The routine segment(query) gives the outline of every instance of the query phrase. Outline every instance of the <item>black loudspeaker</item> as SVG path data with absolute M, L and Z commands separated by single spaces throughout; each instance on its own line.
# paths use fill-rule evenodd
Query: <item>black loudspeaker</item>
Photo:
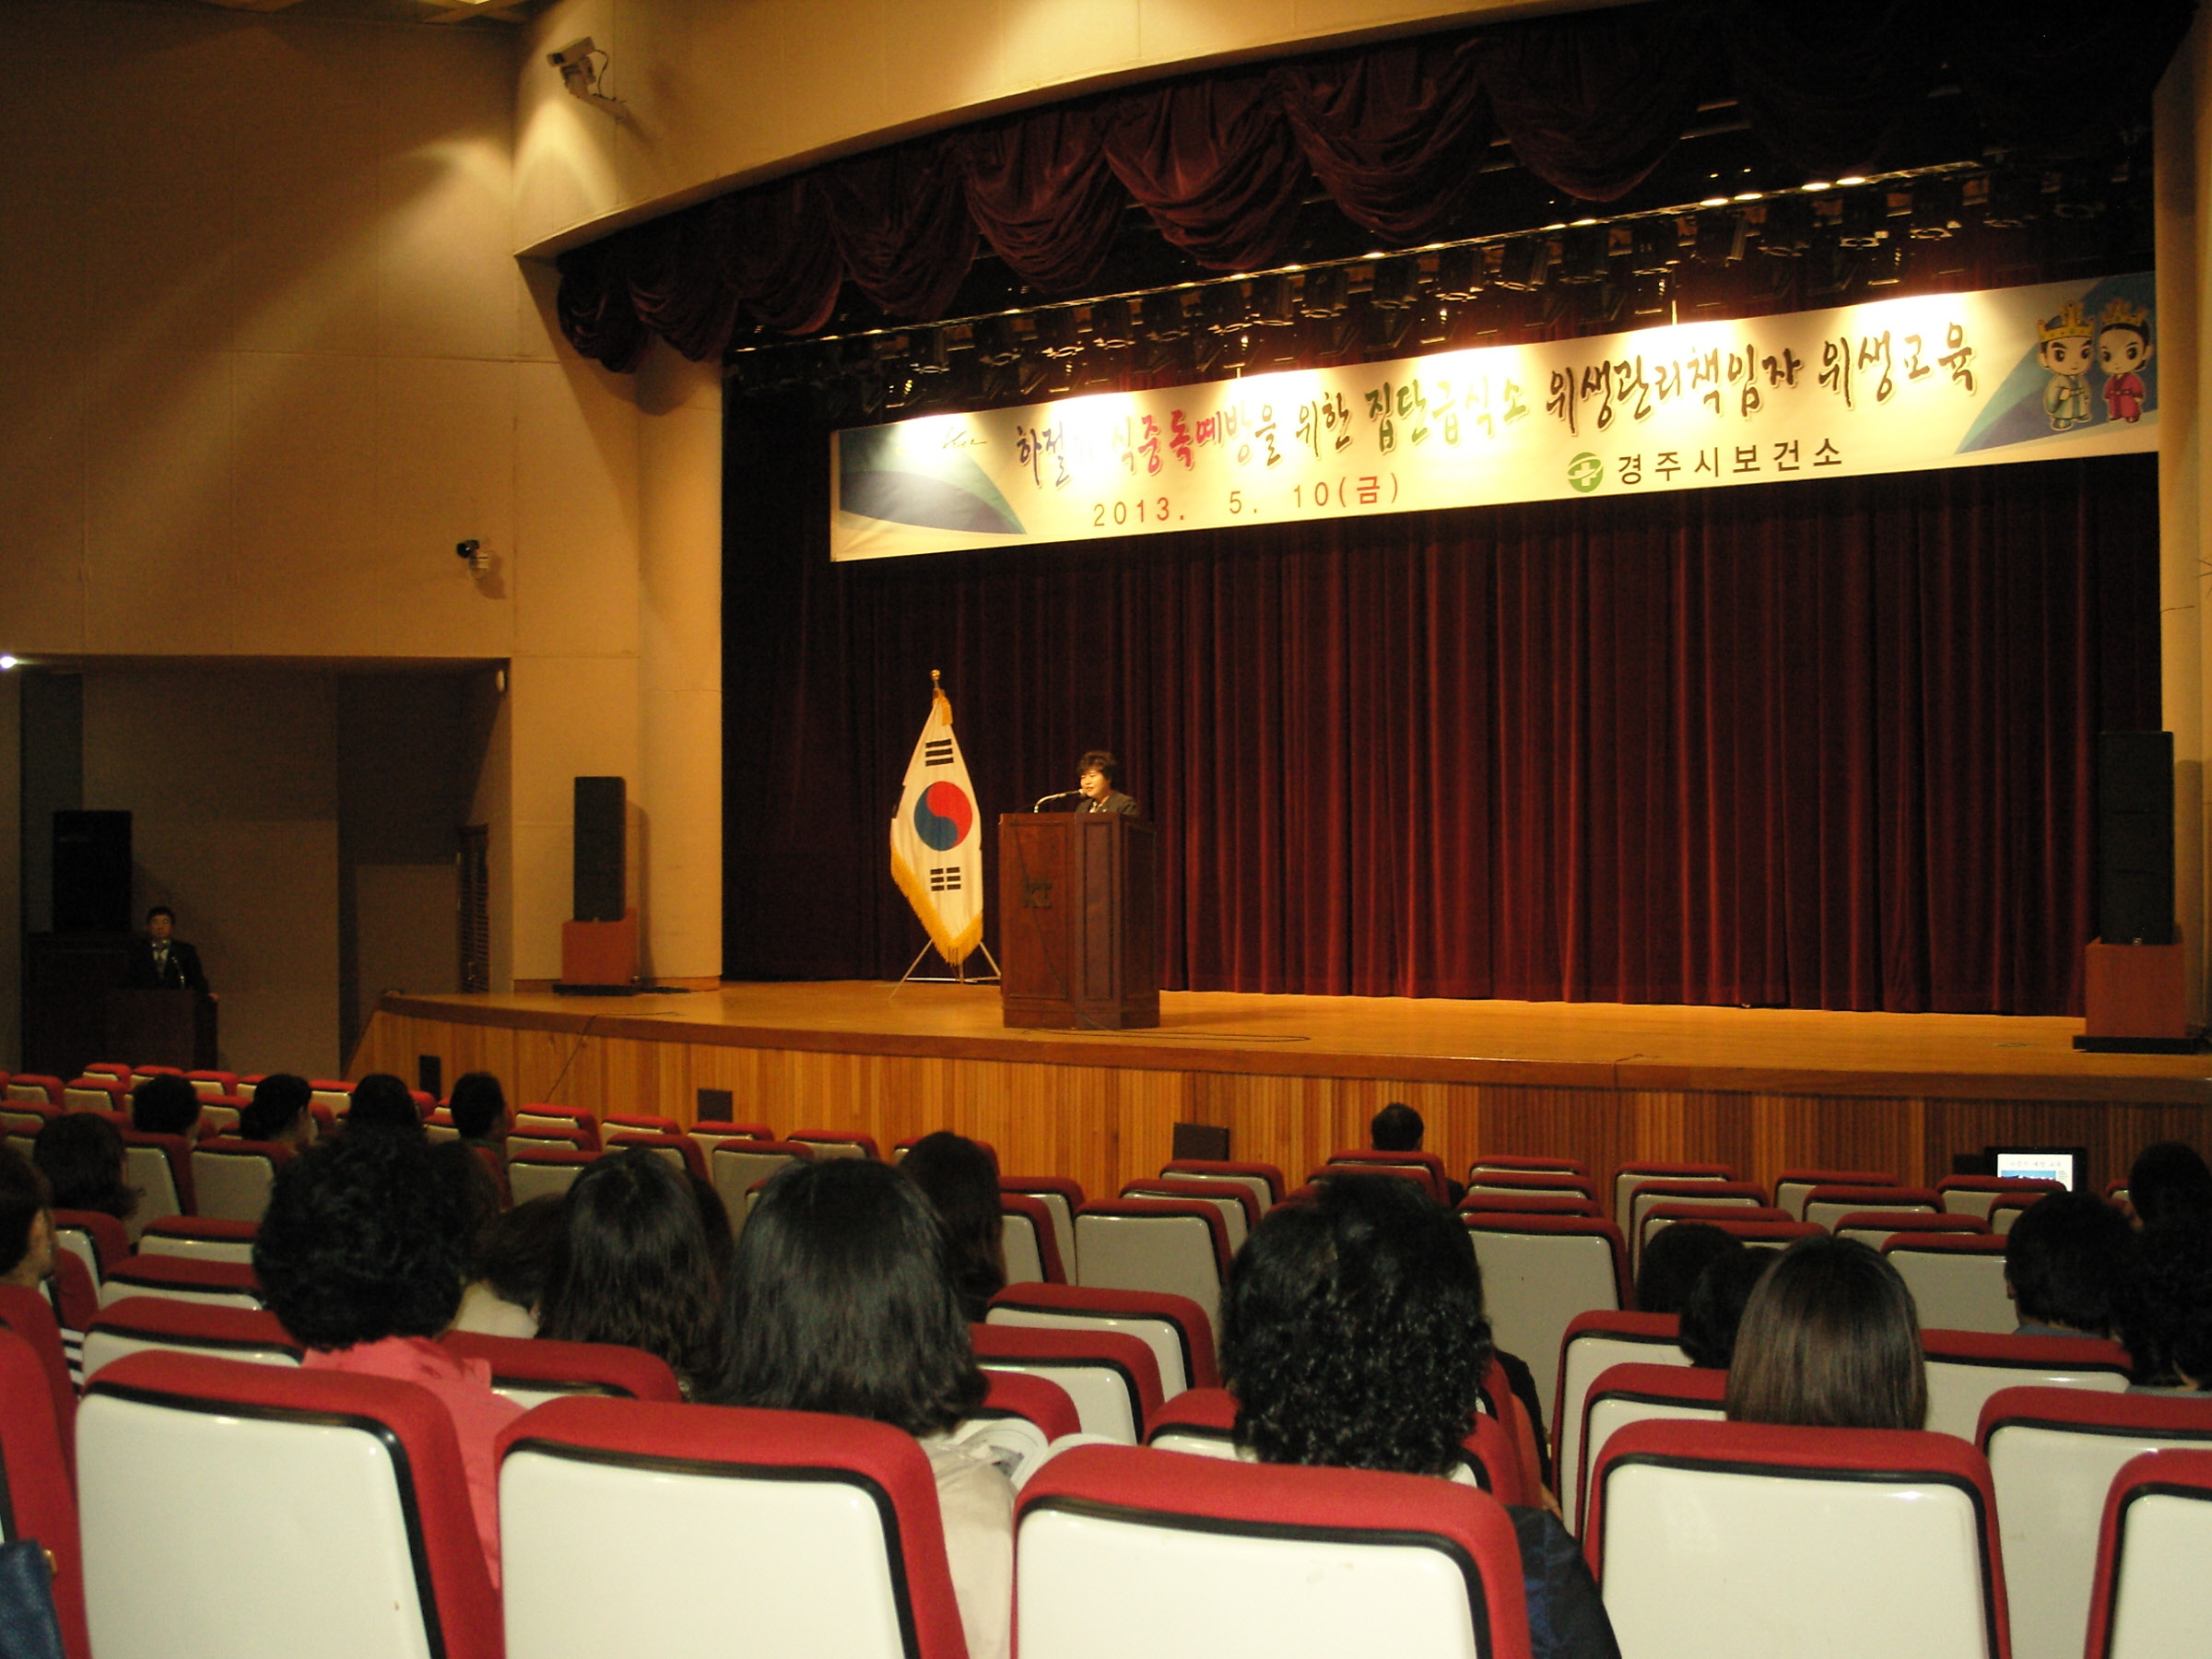
M 1178 1123 L 1172 1125 L 1171 1158 L 1176 1160 L 1191 1159 L 1217 1161 L 1227 1160 L 1230 1155 L 1230 1131 L 1227 1126 L 1211 1125 L 1190 1123 Z
M 424 1054 L 418 1056 L 418 1077 L 416 1087 L 435 1100 L 443 1098 L 441 1056 Z
M 574 779 L 573 919 L 580 922 L 618 922 L 625 916 L 625 780 L 620 777 L 578 777 Z
M 2173 826 L 2173 753 L 2171 734 L 2164 732 L 2106 732 L 2098 739 L 2097 821 L 2098 836 L 2097 935 L 2104 943 L 2165 945 L 2174 943 L 2175 888 Z
M 54 933 L 127 933 L 133 930 L 132 879 L 132 815 L 129 811 L 61 810 L 53 815 L 53 918 Z

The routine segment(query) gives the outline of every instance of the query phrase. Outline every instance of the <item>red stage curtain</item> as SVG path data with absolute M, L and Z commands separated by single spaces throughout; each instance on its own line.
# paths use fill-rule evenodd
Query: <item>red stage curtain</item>
M 697 359 L 720 352 L 739 303 L 765 326 L 805 335 L 827 323 L 845 277 L 892 313 L 927 321 L 951 305 L 982 236 L 1024 278 L 1054 294 L 1078 293 L 1101 268 L 1122 209 L 1134 199 L 1171 242 L 1219 271 L 1260 268 L 1281 257 L 1302 199 L 1317 183 L 1355 223 L 1400 244 L 1430 240 L 1469 205 L 1492 132 L 1502 131 L 1524 167 L 1576 198 L 1611 202 L 1643 180 L 1691 122 L 1700 88 L 1730 88 L 1759 135 L 1779 154 L 1817 171 L 1876 164 L 1890 126 L 1940 78 L 1958 77 L 1971 114 L 1993 142 L 2039 160 L 2107 148 L 2146 120 L 2150 92 L 2194 15 L 2194 0 L 2117 0 L 2093 18 L 2052 0 L 1957 0 L 1941 7 L 1899 0 L 1848 0 L 1817 10 L 1751 0 L 1656 0 L 1652 4 L 1540 18 L 1184 79 L 1024 114 L 852 159 L 669 216 L 688 229 L 641 226 L 562 256 L 561 325 L 578 350 L 618 371 L 632 367 L 653 331 Z
M 1172 988 L 2035 1013 L 2079 1012 L 2081 947 L 2091 933 L 2090 764 L 2097 730 L 2157 724 L 2156 469 L 2151 457 L 2123 457 L 1351 520 L 835 566 L 824 559 L 825 446 L 735 412 L 729 451 L 727 971 L 737 978 L 896 976 L 921 937 L 886 871 L 886 827 L 937 667 L 987 816 L 1072 784 L 1075 756 L 1100 743 L 1121 753 L 1129 787 L 1162 829 L 1165 983 Z

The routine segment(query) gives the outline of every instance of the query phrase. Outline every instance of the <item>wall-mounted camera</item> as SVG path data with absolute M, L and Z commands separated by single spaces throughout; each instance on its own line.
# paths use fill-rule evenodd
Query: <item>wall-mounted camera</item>
M 473 574 L 481 576 L 490 570 L 491 556 L 484 550 L 478 539 L 471 538 L 459 541 L 454 547 L 455 555 L 468 565 Z
M 601 79 L 611 63 L 607 53 L 595 46 L 591 37 L 582 37 L 547 54 L 547 62 L 559 73 L 565 90 L 581 100 L 618 112 L 621 107 L 620 101 L 601 89 Z

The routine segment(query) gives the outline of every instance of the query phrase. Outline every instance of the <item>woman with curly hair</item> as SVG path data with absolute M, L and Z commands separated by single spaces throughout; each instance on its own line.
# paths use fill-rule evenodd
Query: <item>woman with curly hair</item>
M 492 1454 L 497 1435 L 522 1409 L 492 1391 L 488 1363 L 456 1358 L 435 1340 L 453 1322 L 461 1301 L 466 1258 L 465 1225 L 453 1182 L 442 1178 L 428 1144 L 412 1136 L 384 1134 L 347 1134 L 316 1145 L 280 1168 L 253 1245 L 253 1262 L 267 1307 L 307 1349 L 304 1367 L 394 1378 L 421 1385 L 438 1397 L 453 1418 L 476 1521 L 493 1583 L 499 1582 L 497 1474 Z
M 731 1364 L 719 1400 L 728 1405 L 851 1415 L 889 1424 L 917 1438 L 935 1477 L 947 1561 L 971 1659 L 1003 1659 L 1008 1649 L 1012 1583 L 1013 1487 L 984 1449 L 954 1443 L 948 1432 L 981 1404 L 985 1393 L 955 1282 L 954 1246 L 921 1188 L 889 1166 L 856 1159 L 791 1164 L 771 1181 L 738 1237 L 730 1282 Z
M 1271 1210 L 1237 1255 L 1223 1298 L 1221 1361 L 1226 1382 L 1241 1403 L 1234 1434 L 1241 1452 L 1262 1462 L 1340 1466 L 1450 1477 L 1457 1468 L 1492 1352 L 1479 1269 L 1465 1227 L 1409 1182 L 1384 1177 L 1351 1177 L 1324 1182 L 1316 1196 Z M 1618 1659 L 1618 1650 L 1594 1582 L 1574 1543 L 1550 1510 L 1507 1506 L 1520 1541 L 1533 1653 L 1539 1659 Z
M 548 1339 L 621 1344 L 653 1353 L 670 1364 L 688 1400 L 716 1382 L 726 1359 L 726 1318 L 721 1281 L 699 1204 L 686 1177 L 652 1148 L 634 1147 L 604 1155 L 578 1176 L 568 1192 L 562 1226 L 556 1235 L 538 1318 L 537 1335 Z

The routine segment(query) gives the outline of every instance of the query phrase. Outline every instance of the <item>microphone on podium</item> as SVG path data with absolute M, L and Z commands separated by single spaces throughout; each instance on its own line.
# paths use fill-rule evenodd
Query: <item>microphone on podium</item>
M 1080 788 L 1058 792 L 1040 797 L 1031 809 L 1033 814 L 1041 811 L 1043 806 L 1050 802 L 1083 794 Z

